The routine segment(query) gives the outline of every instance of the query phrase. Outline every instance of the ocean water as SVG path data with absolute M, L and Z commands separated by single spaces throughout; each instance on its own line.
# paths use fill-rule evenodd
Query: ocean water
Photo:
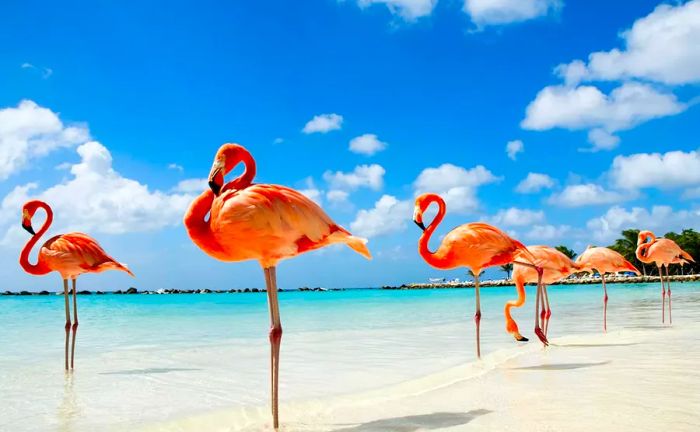
M 79 319 L 75 372 L 63 373 L 64 315 L 63 296 L 0 297 L 0 430 L 17 431 L 51 430 L 62 431 L 122 430 L 227 408 L 267 405 L 269 396 L 269 347 L 267 339 L 269 320 L 265 294 L 130 295 L 78 296 Z M 284 333 L 281 358 L 280 395 L 282 403 L 350 394 L 405 382 L 475 360 L 474 329 L 474 292 L 470 289 L 451 289 L 406 291 L 357 289 L 333 292 L 280 292 L 280 305 Z M 550 338 L 602 332 L 602 289 L 600 285 L 564 285 L 548 287 L 553 314 L 549 332 Z M 623 329 L 659 327 L 661 315 L 661 297 L 659 284 L 609 284 L 608 331 L 612 333 Z M 514 287 L 482 288 L 482 355 L 511 348 L 518 344 L 504 330 L 503 307 L 506 300 L 515 298 Z M 697 322 L 700 316 L 700 283 L 673 283 L 674 326 Z M 527 344 L 540 344 L 532 333 L 534 320 L 533 287 L 529 288 L 526 306 L 513 311 L 522 333 L 532 340 Z

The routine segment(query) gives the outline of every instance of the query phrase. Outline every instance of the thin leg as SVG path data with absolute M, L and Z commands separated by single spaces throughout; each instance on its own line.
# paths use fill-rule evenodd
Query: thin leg
M 667 293 L 668 297 L 669 315 L 669 324 L 672 324 L 672 309 L 671 292 L 671 288 L 669 270 L 668 271 L 669 266 L 667 264 L 666 266 L 666 277 Z
M 551 310 L 550 305 L 548 299 L 547 284 L 542 284 L 542 290 L 544 303 L 544 307 L 543 311 L 544 315 L 544 333 L 546 337 L 548 333 L 548 329 L 551 315 Z
M 66 314 L 65 333 L 65 370 L 69 370 L 68 355 L 68 351 L 70 335 L 69 334 L 71 327 L 70 313 L 69 296 L 68 280 L 64 278 L 63 282 L 64 286 L 65 312 Z
M 665 323 L 665 302 L 666 290 L 664 282 L 663 273 L 663 268 L 662 266 L 658 266 L 659 274 L 660 279 L 662 288 L 662 323 Z
M 608 296 L 606 287 L 605 274 L 601 274 L 602 283 L 604 291 L 604 332 L 608 331 L 607 330 L 607 310 Z
M 535 305 L 536 303 L 535 312 L 535 327 L 534 332 L 546 347 L 548 345 L 548 341 L 540 326 L 540 306 L 541 298 L 542 280 L 542 276 L 543 272 L 541 268 L 538 268 L 538 280 L 536 292 L 536 298 Z
M 269 308 L 271 320 L 271 327 L 269 335 L 271 346 L 271 372 L 272 398 L 271 402 L 272 408 L 273 426 L 276 431 L 279 427 L 278 408 L 278 394 L 279 372 L 279 365 L 280 347 L 282 335 L 282 329 L 279 310 L 276 280 L 276 267 L 265 268 L 265 271 Z
M 73 333 L 72 337 L 71 358 L 71 369 L 75 368 L 74 367 L 74 357 L 75 351 L 76 337 L 78 325 L 77 300 L 76 280 L 75 277 L 72 281 L 73 303 L 73 308 L 74 318 L 72 327 Z
M 474 277 L 475 283 L 476 307 L 476 311 L 474 319 L 476 326 L 476 342 L 477 356 L 480 360 L 480 322 L 481 318 L 480 301 L 480 295 L 479 278 L 477 272 L 476 272 Z

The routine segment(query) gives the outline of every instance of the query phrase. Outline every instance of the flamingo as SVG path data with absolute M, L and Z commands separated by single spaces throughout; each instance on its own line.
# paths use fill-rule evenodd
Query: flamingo
M 502 265 L 512 262 L 531 267 L 541 276 L 542 269 L 536 266 L 535 257 L 527 250 L 523 244 L 513 239 L 497 228 L 484 223 L 470 223 L 459 226 L 446 234 L 437 250 L 432 253 L 429 248 L 429 243 L 431 236 L 446 214 L 446 203 L 438 194 L 426 193 L 416 198 L 413 220 L 423 231 L 419 241 L 418 251 L 422 258 L 430 265 L 439 269 L 451 269 L 464 266 L 469 268 L 474 275 L 475 284 L 476 310 L 475 316 L 477 357 L 481 358 L 480 343 L 480 323 L 481 317 L 479 275 L 482 270 L 488 267 Z M 423 213 L 434 203 L 438 204 L 438 213 L 431 223 L 426 227 L 423 221 Z M 535 319 L 535 332 L 543 341 L 547 340 L 540 327 L 538 315 Z M 524 259 L 530 263 L 515 260 Z M 538 299 L 540 285 L 538 281 Z
M 608 297 L 605 276 L 608 273 L 615 273 L 623 271 L 630 271 L 640 276 L 639 270 L 619 253 L 606 247 L 599 247 L 589 246 L 582 254 L 577 257 L 576 262 L 581 268 L 581 270 L 591 273 L 595 270 L 601 275 L 602 284 L 604 291 L 604 331 L 607 331 L 607 309 Z
M 672 240 L 664 238 L 657 238 L 652 231 L 641 231 L 638 235 L 638 239 L 636 252 L 636 256 L 642 263 L 655 263 L 658 269 L 662 288 L 662 323 L 665 323 L 665 301 L 666 293 L 668 293 L 669 307 L 669 324 L 672 324 L 671 299 L 671 292 L 668 268 L 671 264 L 684 264 L 684 262 L 695 262 L 693 258 L 690 254 L 683 250 Z M 662 270 L 666 267 L 666 283 L 664 286 L 664 278 Z
M 134 277 L 133 273 L 123 264 L 116 261 L 106 253 L 96 240 L 84 233 L 76 232 L 54 236 L 45 242 L 39 251 L 37 264 L 29 263 L 29 255 L 33 247 L 49 228 L 53 220 L 53 211 L 47 203 L 39 200 L 30 200 L 24 204 L 22 211 L 22 227 L 29 232 L 32 236 L 21 252 L 19 262 L 24 271 L 33 275 L 44 275 L 56 270 L 63 280 L 66 319 L 65 328 L 65 370 L 69 369 L 68 355 L 69 333 L 72 328 L 72 338 L 70 362 L 70 369 L 74 369 L 74 358 L 78 318 L 76 292 L 76 278 L 83 273 L 98 273 L 108 270 L 117 270 L 125 272 Z M 46 219 L 39 231 L 35 232 L 32 226 L 32 219 L 38 209 L 43 209 L 46 214 Z M 69 295 L 68 280 L 72 280 L 73 309 L 74 317 L 72 324 L 70 317 Z
M 254 157 L 242 146 L 228 143 L 221 146 L 217 152 L 208 178 L 210 189 L 205 191 L 192 202 L 184 217 L 184 224 L 192 241 L 208 255 L 221 261 L 230 262 L 249 260 L 257 260 L 264 271 L 271 322 L 269 337 L 271 348 L 272 415 L 274 429 L 279 428 L 278 403 L 279 360 L 282 330 L 277 293 L 276 268 L 278 261 L 336 243 L 343 243 L 370 260 L 371 255 L 366 245 L 367 240 L 354 236 L 337 224 L 314 202 L 296 190 L 284 186 L 252 183 L 256 172 Z M 237 178 L 225 184 L 223 179 L 239 162 L 245 166 L 245 171 Z
M 539 275 L 530 266 L 515 262 L 512 277 L 515 282 L 519 300 L 507 302 L 505 308 L 506 330 L 514 336 L 519 341 L 527 340 L 520 335 L 517 324 L 510 315 L 510 308 L 515 307 L 521 307 L 525 300 L 525 283 L 538 281 L 542 286 L 541 291 L 542 295 L 538 292 L 535 304 L 535 312 L 542 320 L 544 328 L 545 341 L 540 338 L 544 345 L 548 345 L 546 338 L 551 312 L 547 290 L 547 285 L 565 278 L 579 270 L 579 266 L 563 253 L 549 246 L 536 245 L 538 246 L 527 246 L 527 250 L 534 256 L 536 265 L 544 269 L 543 275 Z M 543 308 L 540 313 L 540 304 Z

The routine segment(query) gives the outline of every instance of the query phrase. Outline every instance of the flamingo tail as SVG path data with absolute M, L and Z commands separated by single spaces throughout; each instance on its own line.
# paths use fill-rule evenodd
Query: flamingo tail
M 687 252 L 683 250 L 681 250 L 681 256 L 685 259 L 691 262 L 695 262 L 695 261 L 691 255 Z
M 642 274 L 641 273 L 633 264 L 626 260 L 624 260 L 624 265 L 628 270 L 633 272 L 638 275 Z
M 335 243 L 337 242 L 344 243 L 352 249 L 361 255 L 368 259 L 372 259 L 371 253 L 365 244 L 369 241 L 364 238 L 354 236 L 347 231 L 339 227 L 338 227 L 337 231 L 334 232 L 328 237 L 329 243 Z
M 135 276 L 129 269 L 125 264 L 120 263 L 116 261 L 109 261 L 103 263 L 96 267 L 93 271 L 98 272 L 102 272 L 108 270 L 116 270 L 125 272 L 129 274 L 130 276 L 135 277 Z

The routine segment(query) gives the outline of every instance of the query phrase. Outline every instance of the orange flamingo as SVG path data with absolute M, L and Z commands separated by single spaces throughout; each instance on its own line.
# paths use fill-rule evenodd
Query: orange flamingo
M 371 256 L 364 239 L 353 236 L 346 230 L 333 222 L 319 206 L 301 193 L 285 186 L 252 183 L 256 172 L 255 162 L 251 154 L 242 146 L 235 144 L 223 144 L 216 154 L 209 178 L 210 189 L 204 192 L 192 202 L 184 218 L 184 223 L 191 240 L 208 255 L 222 261 L 230 262 L 254 259 L 260 263 L 265 275 L 271 323 L 269 336 L 271 347 L 272 414 L 274 428 L 278 429 L 278 395 L 279 359 L 282 329 L 277 296 L 276 265 L 280 260 L 288 258 L 335 243 L 343 243 L 370 260 Z M 224 178 L 238 163 L 243 163 L 245 170 L 242 175 L 228 183 L 224 184 Z
M 479 274 L 483 269 L 493 266 L 503 265 L 512 262 L 518 262 L 522 265 L 532 267 L 541 277 L 542 269 L 535 266 L 535 257 L 520 243 L 493 226 L 483 223 L 470 223 L 459 226 L 446 234 L 441 244 L 435 252 L 430 252 L 429 243 L 431 236 L 444 217 L 446 210 L 446 204 L 440 196 L 430 193 L 426 193 L 416 198 L 413 220 L 423 231 L 419 241 L 419 253 L 428 264 L 439 269 L 452 269 L 463 266 L 470 268 L 474 276 L 475 283 L 476 311 L 475 316 L 477 357 L 480 357 L 480 321 L 481 317 L 480 300 Z M 423 213 L 434 203 L 438 204 L 438 213 L 432 222 L 426 227 L 423 222 Z M 543 340 L 547 340 L 540 327 L 538 315 L 535 319 L 535 333 Z M 523 259 L 531 263 L 517 261 Z M 538 299 L 539 295 L 539 282 L 538 284 Z
M 606 247 L 597 247 L 589 246 L 582 254 L 577 257 L 576 262 L 581 268 L 581 270 L 591 273 L 595 270 L 601 275 L 602 284 L 604 291 L 604 331 L 607 331 L 607 309 L 608 297 L 605 276 L 608 273 L 615 273 L 623 271 L 633 272 L 640 276 L 639 270 L 619 253 Z
M 525 284 L 531 282 L 537 282 L 542 285 L 540 290 L 542 295 L 538 292 L 535 304 L 535 314 L 539 316 L 543 323 L 545 339 L 540 338 L 545 346 L 549 344 L 546 338 L 551 314 L 551 310 L 548 298 L 547 285 L 565 278 L 579 270 L 579 266 L 564 254 L 554 248 L 547 246 L 537 245 L 539 246 L 528 246 L 527 250 L 535 257 L 535 264 L 544 270 L 541 276 L 529 266 L 516 262 L 514 265 L 512 277 L 515 282 L 519 300 L 507 302 L 505 308 L 506 330 L 514 336 L 516 340 L 524 340 L 518 331 L 517 324 L 510 315 L 510 308 L 522 306 L 525 299 Z M 540 313 L 540 306 L 543 307 Z
M 683 250 L 672 240 L 664 238 L 657 238 L 652 231 L 641 231 L 638 235 L 638 239 L 636 253 L 637 258 L 644 263 L 655 263 L 658 269 L 662 288 L 662 323 L 665 323 L 665 302 L 666 294 L 668 294 L 669 312 L 669 323 L 672 324 L 671 299 L 671 291 L 668 268 L 672 264 L 682 264 L 688 261 L 695 262 L 693 258 L 690 254 Z M 663 268 L 666 267 L 666 280 L 664 284 Z
M 72 341 L 70 361 L 70 368 L 74 369 L 74 360 L 76 336 L 78 325 L 78 318 L 76 292 L 76 278 L 83 273 L 98 273 L 108 270 L 118 270 L 126 272 L 133 277 L 133 273 L 123 264 L 116 261 L 105 252 L 96 240 L 85 234 L 77 232 L 54 236 L 45 242 L 39 251 L 37 264 L 30 264 L 29 255 L 33 247 L 49 228 L 53 220 L 53 213 L 49 205 L 39 200 L 31 200 L 24 204 L 22 212 L 22 227 L 30 233 L 32 237 L 22 250 L 19 261 L 22 268 L 28 273 L 34 275 L 45 275 L 52 271 L 58 271 L 63 281 L 66 319 L 65 330 L 65 370 L 69 369 L 68 357 L 69 333 L 72 328 Z M 32 226 L 32 219 L 38 209 L 43 209 L 46 214 L 46 219 L 40 230 L 36 233 Z M 73 309 L 74 319 L 71 325 L 70 313 L 68 280 L 72 280 Z

